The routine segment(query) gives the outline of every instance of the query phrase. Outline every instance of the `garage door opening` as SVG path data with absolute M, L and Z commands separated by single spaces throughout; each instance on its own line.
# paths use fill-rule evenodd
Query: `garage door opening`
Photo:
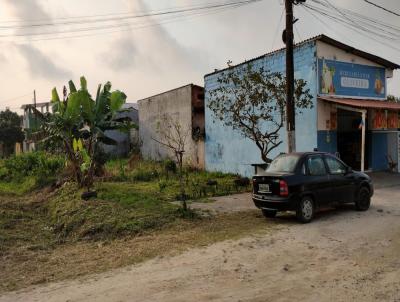
M 354 111 L 338 108 L 337 119 L 338 122 L 337 127 L 337 148 L 339 155 L 343 161 L 354 169 L 359 170 L 368 169 L 368 155 L 367 153 L 369 148 L 365 148 L 365 156 L 362 155 L 362 128 L 363 124 L 362 117 L 362 113 Z M 365 144 L 368 145 L 368 134 L 365 138 L 366 140 Z M 362 167 L 361 163 L 364 158 L 364 167 Z M 368 127 L 368 124 L 363 126 Z M 366 131 L 368 130 L 366 127 Z

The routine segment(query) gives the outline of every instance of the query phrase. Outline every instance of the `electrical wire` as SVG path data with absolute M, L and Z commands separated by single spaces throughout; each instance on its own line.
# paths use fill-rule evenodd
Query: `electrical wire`
M 400 51 L 399 49 L 391 43 L 400 41 L 400 33 L 394 26 L 392 31 L 385 30 L 380 26 L 378 22 L 368 20 L 371 18 L 364 18 L 359 14 L 355 15 L 348 13 L 351 17 L 356 16 L 363 21 L 362 25 L 360 22 L 348 21 L 349 17 L 345 14 L 338 8 L 331 5 L 332 10 L 328 10 L 325 8 L 318 7 L 308 4 L 303 4 L 302 6 L 323 16 L 330 19 L 334 22 L 344 25 L 348 28 L 370 39 L 385 45 L 395 50 Z M 313 2 L 321 5 L 325 7 L 320 0 L 312 0 Z M 388 43 L 390 40 L 391 44 Z
M 318 7 L 311 5 L 307 4 L 303 5 L 311 9 L 315 10 L 324 15 L 328 16 L 332 18 L 338 18 L 349 25 L 363 30 L 367 32 L 373 32 L 373 34 L 381 36 L 394 40 L 400 40 L 400 28 L 391 27 L 392 29 L 383 28 L 378 22 L 372 21 L 368 21 L 368 19 L 361 16 L 363 15 L 355 15 L 351 10 L 347 10 L 348 14 L 353 18 L 358 20 L 354 21 L 347 16 L 347 15 L 336 8 L 335 10 L 339 12 L 339 14 L 334 14 L 330 11 L 323 8 Z
M 391 10 L 388 9 L 384 7 L 370 1 L 366 0 L 363 1 L 365 2 L 376 7 L 381 9 L 389 13 L 393 14 L 397 16 L 400 16 L 400 14 Z
M 232 6 L 220 8 L 199 13 L 200 12 L 195 12 L 181 16 L 177 16 L 171 17 L 168 19 L 162 21 L 164 22 L 156 22 L 152 21 L 144 24 L 142 23 L 129 23 L 119 24 L 119 27 L 124 27 L 126 28 L 121 28 L 117 30 L 109 31 L 101 31 L 101 32 L 97 29 L 98 32 L 93 33 L 69 36 L 56 36 L 43 38 L 31 39 L 27 40 L 26 42 L 33 42 L 51 40 L 68 39 L 72 39 L 85 37 L 115 33 L 134 30 L 135 29 L 140 29 L 158 26 L 170 23 L 179 21 L 186 20 L 190 17 L 195 18 L 227 11 L 233 9 L 243 6 L 243 4 Z M 17 44 L 25 42 L 24 41 L 12 41 Z M 104 29 L 109 29 L 109 26 Z M 3 42 L 7 42 L 5 39 Z
M 159 16 L 197 11 L 233 6 L 240 4 L 250 4 L 262 0 L 241 0 L 243 1 L 228 2 L 217 4 L 213 4 L 202 6 L 189 8 L 175 9 L 163 11 L 155 12 L 146 12 L 141 14 L 137 14 L 124 16 L 122 15 L 99 19 L 77 20 L 69 20 L 60 22 L 54 21 L 48 21 L 44 23 L 30 24 L 26 24 L 6 26 L 0 26 L 0 29 L 4 30 L 15 29 L 19 29 L 39 27 L 57 26 L 64 25 L 77 25 L 98 23 L 102 23 L 114 21 L 119 21 L 150 17 Z

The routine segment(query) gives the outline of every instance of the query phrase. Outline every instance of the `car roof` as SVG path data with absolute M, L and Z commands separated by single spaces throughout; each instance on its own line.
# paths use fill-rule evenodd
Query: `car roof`
M 326 152 L 316 151 L 308 151 L 304 152 L 300 152 L 284 153 L 279 154 L 282 155 L 296 155 L 300 157 L 302 157 L 308 155 L 330 155 L 334 156 L 331 154 Z

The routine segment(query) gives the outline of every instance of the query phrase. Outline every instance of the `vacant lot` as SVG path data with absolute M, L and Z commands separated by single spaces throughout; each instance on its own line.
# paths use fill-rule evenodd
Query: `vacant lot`
M 208 247 L 192 249 L 179 255 L 153 259 L 145 263 L 73 281 L 57 283 L 42 287 L 31 288 L 18 293 L 11 293 L 0 297 L 0 301 L 179 301 L 400 301 L 400 259 L 400 187 L 377 189 L 372 208 L 367 212 L 356 212 L 350 207 L 345 207 L 339 210 L 320 213 L 313 223 L 306 225 L 296 224 L 293 216 L 282 216 L 275 221 L 283 228 L 275 232 L 261 233 L 241 239 L 217 243 Z M 258 214 L 252 214 L 254 219 L 253 225 L 259 225 Z M 236 217 L 239 226 L 242 220 Z

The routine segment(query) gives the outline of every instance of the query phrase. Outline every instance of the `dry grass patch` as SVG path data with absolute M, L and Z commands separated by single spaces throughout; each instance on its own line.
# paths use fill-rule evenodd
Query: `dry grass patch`
M 28 248 L 22 245 L 8 251 L 0 256 L 0 292 L 15 290 L 36 284 L 73 278 L 94 273 L 98 273 L 136 263 L 159 256 L 170 256 L 181 252 L 190 248 L 206 246 L 219 241 L 230 239 L 236 239 L 248 235 L 265 232 L 277 227 L 276 223 L 264 219 L 259 211 L 253 211 L 241 212 L 191 220 L 179 220 L 167 225 L 163 229 L 146 232 L 138 236 L 133 236 L 107 241 L 76 242 L 59 245 L 53 248 L 44 250 Z

